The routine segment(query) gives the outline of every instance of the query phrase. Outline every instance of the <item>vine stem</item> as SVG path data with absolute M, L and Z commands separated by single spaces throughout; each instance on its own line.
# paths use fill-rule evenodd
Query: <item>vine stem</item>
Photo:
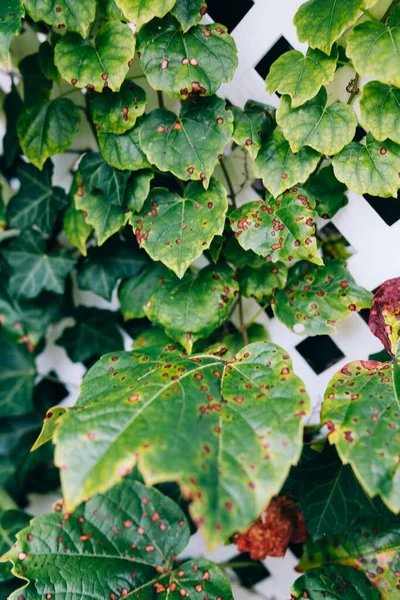
M 160 108 L 162 109 L 166 107 L 165 106 L 163 94 L 161 90 L 157 90 L 157 96 L 159 107 Z
M 392 10 L 397 4 L 399 0 L 393 0 L 390 4 L 389 6 L 380 20 L 380 21 L 384 22 L 386 19 L 390 14 Z
M 240 292 L 239 296 L 239 300 L 238 304 L 239 310 L 240 330 L 242 334 L 243 340 L 245 347 L 249 343 L 246 325 L 244 321 L 243 300 L 242 294 Z
M 352 88 L 348 99 L 347 102 L 348 105 L 351 105 L 359 91 L 358 86 L 360 77 L 359 76 L 357 72 L 352 83 Z
M 232 563 L 233 562 L 227 562 L 217 563 L 216 566 L 222 569 L 231 568 L 229 569 L 254 567 L 257 561 L 245 561 L 239 562 L 240 561 Z
M 237 208 L 236 199 L 236 195 L 233 186 L 233 184 L 230 177 L 223 158 L 221 158 L 220 164 L 229 189 L 229 193 L 232 203 L 232 204 L 235 209 Z

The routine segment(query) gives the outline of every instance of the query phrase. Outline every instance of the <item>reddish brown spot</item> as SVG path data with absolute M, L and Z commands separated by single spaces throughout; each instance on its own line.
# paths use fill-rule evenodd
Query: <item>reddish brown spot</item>
M 75 79 L 71 79 L 71 84 L 75 86 L 77 82 L 77 79 L 73 78 Z
M 181 130 L 182 128 L 182 124 L 178 121 L 176 122 L 175 123 L 173 127 L 174 130 Z
M 165 127 L 164 126 L 160 126 L 157 128 L 157 132 L 159 133 L 163 133 L 165 131 Z
M 286 179 L 288 177 L 287 173 L 282 173 L 281 177 L 282 179 Z
M 194 167 L 189 167 L 187 170 L 187 171 L 189 174 L 193 174 L 194 171 Z
M 385 155 L 387 153 L 387 149 L 383 147 L 380 149 L 380 154 L 383 155 Z
M 101 76 L 104 81 L 106 81 L 108 78 L 108 74 L 104 72 Z
M 162 63 L 161 64 L 161 68 L 164 70 L 168 68 L 169 62 L 167 59 L 163 59 Z

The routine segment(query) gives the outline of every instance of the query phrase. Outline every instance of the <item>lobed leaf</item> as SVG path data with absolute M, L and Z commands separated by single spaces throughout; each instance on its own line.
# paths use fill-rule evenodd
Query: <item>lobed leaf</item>
M 364 86 L 360 100 L 361 121 L 365 128 L 369 130 L 376 140 L 383 141 L 388 138 L 399 144 L 400 142 L 400 135 L 398 131 L 397 124 L 400 118 L 400 90 L 392 85 L 383 84 L 378 81 L 371 81 Z
M 163 17 L 172 9 L 176 1 L 177 0 L 115 0 L 117 5 L 123 13 L 129 22 L 131 22 L 135 24 L 137 30 L 139 30 L 141 26 L 156 17 Z
M 98 134 L 98 140 L 100 149 L 104 159 L 109 165 L 117 169 L 126 170 L 132 170 L 136 171 L 142 169 L 147 169 L 150 165 L 141 147 L 139 140 L 139 133 L 143 120 L 139 119 L 133 128 L 123 134 L 103 133 Z
M 149 169 L 144 169 L 131 174 L 127 182 L 125 193 L 125 199 L 126 207 L 131 211 L 139 212 L 143 207 L 143 205 L 150 192 L 150 184 L 154 177 L 154 172 Z
M 23 345 L 12 343 L 0 332 L 0 379 L 1 383 L 0 392 L 0 407 L 2 418 L 9 417 L 14 417 L 28 413 L 32 408 L 32 399 L 36 370 L 33 357 Z
M 247 148 L 254 161 L 262 144 L 263 140 L 267 139 L 269 135 L 273 130 L 275 126 L 275 109 L 271 106 L 259 103 L 252 100 L 248 100 L 243 110 L 236 107 L 230 107 L 234 117 L 234 124 L 233 139 L 238 146 L 243 146 Z
M 7 69 L 9 61 L 8 59 L 9 49 L 13 36 L 19 33 L 21 28 L 21 20 L 25 14 L 24 7 L 21 0 L 5 0 L 1 3 L 0 10 L 0 64 Z
M 69 205 L 64 214 L 63 223 L 63 230 L 70 243 L 78 249 L 82 255 L 86 256 L 87 254 L 86 243 L 92 232 L 92 227 L 87 223 L 86 223 L 83 211 L 77 210 L 74 203 L 73 198 L 72 201 Z
M 180 23 L 183 31 L 185 32 L 198 23 L 207 11 L 207 5 L 205 0 L 176 0 L 175 4 L 171 12 Z
M 161 276 L 165 276 L 168 272 L 163 265 L 157 263 L 153 263 L 144 267 L 140 273 L 122 282 L 118 290 L 118 297 L 120 304 L 120 309 L 124 320 L 139 319 L 146 316 L 144 308 L 145 304 L 149 301 Z
M 57 0 L 57 3 L 52 0 L 24 0 L 25 7 L 29 15 L 35 22 L 42 21 L 52 26 L 61 29 L 66 28 L 70 31 L 76 32 L 85 37 L 89 26 L 95 20 L 96 0 L 86 0 L 83 3 L 79 0 Z
M 118 170 L 109 166 L 104 160 L 100 153 L 95 153 L 91 152 L 84 155 L 79 164 L 79 172 L 82 178 L 82 185 L 90 192 L 95 194 L 97 193 L 104 194 L 112 205 L 118 206 L 122 206 L 124 202 L 126 184 L 130 174 L 130 172 Z
M 346 193 L 347 189 L 345 185 L 338 181 L 335 176 L 332 165 L 330 164 L 320 170 L 307 181 L 306 188 L 316 200 L 316 210 L 319 216 L 325 219 L 330 219 L 343 207 L 347 205 L 348 201 Z
M 241 292 L 246 298 L 254 297 L 260 304 L 265 304 L 267 300 L 271 298 L 274 292 L 278 289 L 282 289 L 286 283 L 288 272 L 287 266 L 281 262 L 275 263 L 268 263 L 256 269 L 245 267 L 239 270 L 237 274 Z
M 107 88 L 103 89 L 102 93 L 96 93 L 90 100 L 90 110 L 93 121 L 97 130 L 102 133 L 110 133 L 121 134 L 132 128 L 136 124 L 137 118 L 144 114 L 146 103 L 146 95 L 145 91 L 131 80 L 127 79 L 121 85 L 119 92 L 113 92 Z
M 308 598 L 315 600 L 324 597 L 332 600 L 339 597 L 345 600 L 379 600 L 379 593 L 364 574 L 355 568 L 348 566 L 337 565 L 333 566 L 328 565 L 317 569 L 309 570 L 298 579 L 294 583 L 291 590 L 291 599 Z

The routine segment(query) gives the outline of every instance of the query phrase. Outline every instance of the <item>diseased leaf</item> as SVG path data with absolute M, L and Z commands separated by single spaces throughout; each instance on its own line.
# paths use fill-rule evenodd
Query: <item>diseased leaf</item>
M 371 81 L 364 85 L 360 102 L 361 120 L 365 128 L 370 130 L 375 139 L 379 141 L 383 141 L 388 138 L 400 145 L 400 135 L 397 125 L 400 119 L 400 89 L 393 86 L 383 84 L 378 81 Z
M 195 273 L 187 273 L 180 281 L 173 273 L 161 278 L 145 308 L 146 315 L 152 322 L 163 327 L 169 337 L 183 346 L 189 355 L 192 351 L 193 345 L 198 339 L 205 338 L 221 325 L 228 317 L 231 306 L 239 291 L 239 287 L 236 281 L 234 271 L 227 265 L 210 265 Z
M 67 32 L 55 46 L 55 64 L 64 79 L 80 88 L 85 87 L 101 92 L 104 87 L 109 87 L 113 90 L 118 91 L 129 69 L 129 64 L 133 57 L 135 49 L 135 38 L 128 25 L 117 21 L 112 21 L 104 24 L 98 32 L 93 43 L 76 33 Z
M 62 504 L 56 504 L 56 512 L 33 519 L 30 525 L 17 536 L 17 543 L 2 560 L 11 560 L 14 566 L 13 573 L 24 581 L 24 586 L 11 595 L 10 600 L 17 600 L 22 591 L 26 600 L 32 600 L 41 596 L 51 595 L 54 600 L 61 600 L 66 597 L 84 597 L 90 589 L 90 597 L 95 600 L 113 599 L 135 594 L 142 598 L 152 598 L 156 595 L 162 599 L 177 599 L 184 595 L 195 595 L 200 587 L 204 595 L 219 594 L 228 600 L 232 597 L 229 583 L 222 571 L 205 559 L 190 560 L 174 568 L 173 558 L 181 553 L 189 541 L 190 531 L 183 512 L 177 504 L 156 490 L 145 486 L 140 482 L 128 479 L 107 493 L 96 496 L 80 506 L 74 514 L 62 513 Z M 41 568 L 45 560 L 47 569 Z
M 372 333 L 380 340 L 386 350 L 392 357 L 396 357 L 399 343 L 400 325 L 399 313 L 400 299 L 400 278 L 396 278 L 385 281 L 379 288 L 374 295 L 368 323 Z
M 100 13 L 104 18 L 114 20 L 120 20 L 118 21 L 125 20 L 121 10 L 118 7 L 115 0 L 98 0 L 98 6 Z
M 131 211 L 139 212 L 142 208 L 144 203 L 150 192 L 150 184 L 154 177 L 154 172 L 149 169 L 141 170 L 131 174 L 127 182 L 125 193 L 125 203 L 127 208 Z
M 111 204 L 119 207 L 123 205 L 126 185 L 127 180 L 130 176 L 130 172 L 118 170 L 109 166 L 104 160 L 101 154 L 91 152 L 84 155 L 79 164 L 79 172 L 82 177 L 82 184 L 89 193 L 95 194 L 99 193 L 103 194 Z
M 121 134 L 130 129 L 135 125 L 137 118 L 144 114 L 146 103 L 146 94 L 144 90 L 127 78 L 122 84 L 119 92 L 113 92 L 108 88 L 103 89 L 103 93 L 95 93 L 89 104 L 92 118 L 97 130 L 101 133 L 110 133 Z
M 248 298 L 253 297 L 263 305 L 271 297 L 276 289 L 282 289 L 286 283 L 288 272 L 287 266 L 284 263 L 278 262 L 276 263 L 267 263 L 263 266 L 257 269 L 253 269 L 248 267 L 244 267 L 238 271 L 238 279 L 241 293 Z
M 254 163 L 254 171 L 255 175 L 263 180 L 264 185 L 271 194 L 275 197 L 294 185 L 305 182 L 316 167 L 319 159 L 319 154 L 314 150 L 308 147 L 303 147 L 297 154 L 293 154 L 290 149 L 289 143 L 281 132 L 275 130 L 262 146 Z
M 70 31 L 77 32 L 86 37 L 88 26 L 95 20 L 96 0 L 86 0 L 83 3 L 79 0 L 57 0 L 57 3 L 52 0 L 24 0 L 26 9 L 31 18 L 35 21 L 43 21 L 48 24 L 61 29 L 65 27 Z
M 361 9 L 365 7 L 365 0 L 309 0 L 300 6 L 294 18 L 294 24 L 297 30 L 297 35 L 300 42 L 307 42 L 311 48 L 318 48 L 326 54 L 330 54 L 333 43 L 344 33 L 344 30 L 355 22 L 361 13 Z
M 144 306 L 149 300 L 161 276 L 165 276 L 168 272 L 163 265 L 156 263 L 144 267 L 142 271 L 136 275 L 122 282 L 118 290 L 118 297 L 120 304 L 120 309 L 123 316 L 124 320 L 139 319 L 146 316 Z
M 239 268 L 245 267 L 247 266 L 256 269 L 263 267 L 265 264 L 265 259 L 251 250 L 244 250 L 241 245 L 240 245 L 236 236 L 232 236 L 227 239 L 222 249 L 222 254 L 229 263 Z
M 106 133 L 102 133 L 98 135 L 99 146 L 104 159 L 110 165 L 115 168 L 125 170 L 139 170 L 151 167 L 141 147 L 139 140 L 139 133 L 142 122 L 140 118 L 132 129 L 122 134 Z
M 357 73 L 363 76 L 370 76 L 375 77 L 378 81 L 400 87 L 400 62 L 399 58 L 400 48 L 400 8 L 396 5 L 392 10 L 389 24 L 369 20 L 358 25 L 353 29 L 349 37 L 346 50 L 346 54 L 352 61 L 355 69 Z
M 307 571 L 306 573 L 296 580 L 291 589 L 291 599 L 309 598 L 312 600 L 318 600 L 323 597 L 330 599 L 341 598 L 344 600 L 379 600 L 379 594 L 377 589 L 373 586 L 364 573 L 350 566 L 335 565 L 334 567 L 330 566 L 326 566 Z
M 272 65 L 266 79 L 266 86 L 269 93 L 272 94 L 276 92 L 290 96 L 292 101 L 292 107 L 296 108 L 314 97 L 319 91 L 322 86 L 331 83 L 336 69 L 338 57 L 338 48 L 335 46 L 329 55 L 317 49 L 308 48 L 305 55 L 296 50 L 289 51 L 281 55 Z
M 243 110 L 236 107 L 230 108 L 234 116 L 234 123 L 233 140 L 240 146 L 245 146 L 248 150 L 254 161 L 262 144 L 263 140 L 267 139 L 269 135 L 275 127 L 275 109 L 268 105 L 262 104 L 252 100 L 248 100 Z
M 12 197 L 7 206 L 7 219 L 9 226 L 20 230 L 32 228 L 34 226 L 43 233 L 47 234 L 51 233 L 58 214 L 67 204 L 67 199 L 64 190 L 58 187 L 53 188 L 51 183 L 53 172 L 53 164 L 49 160 L 41 172 L 32 165 L 23 163 L 17 167 L 17 174 L 21 184 L 20 188 L 16 195 Z
M 312 176 L 306 184 L 306 188 L 316 200 L 316 210 L 319 216 L 325 219 L 330 219 L 343 207 L 347 205 L 348 201 L 346 193 L 347 189 L 345 185 L 338 181 L 335 176 L 332 165 L 331 164 L 317 171 L 317 174 Z
M 130 221 L 133 227 L 139 245 L 150 255 L 153 260 L 160 260 L 181 279 L 189 266 L 209 247 L 214 236 L 223 232 L 228 205 L 226 191 L 220 182 L 212 178 L 206 192 L 200 182 L 192 182 L 186 187 L 184 198 L 164 188 L 154 188 L 150 193 L 140 214 L 132 216 Z
M 24 345 L 12 343 L 0 332 L 0 410 L 2 418 L 9 417 L 13 417 L 25 414 L 32 410 L 32 399 L 34 384 L 36 373 L 35 364 L 33 358 Z
M 315 231 L 315 199 L 303 189 L 296 187 L 275 199 L 271 198 L 267 201 L 258 200 L 244 204 L 230 213 L 229 218 L 230 225 L 240 245 L 246 250 L 250 250 L 272 262 L 280 260 L 292 260 L 296 258 L 304 258 L 321 265 L 322 261 L 318 253 Z
M 36 450 L 45 444 L 52 439 L 54 433 L 59 421 L 59 419 L 67 410 L 67 408 L 61 406 L 59 407 L 57 406 L 48 411 L 44 420 L 42 428 L 38 438 L 37 439 L 31 449 L 31 452 Z
M 83 362 L 94 357 L 98 357 L 108 352 L 122 350 L 123 348 L 123 339 L 116 323 L 116 313 L 94 307 L 79 306 L 74 313 L 75 325 L 71 327 L 67 327 L 56 341 L 56 343 L 65 349 L 70 359 L 74 362 Z
M 342 150 L 344 146 L 350 143 L 354 137 L 358 121 L 353 108 L 349 105 L 339 102 L 327 106 L 327 89 L 323 86 L 316 97 L 297 108 L 292 108 L 289 96 L 283 96 L 276 115 L 278 125 L 281 126 L 285 137 L 289 142 L 292 152 L 299 152 L 304 146 L 308 146 L 323 154 L 332 155 Z
M 18 532 L 29 524 L 30 518 L 28 514 L 14 507 L 12 500 L 7 507 L 7 496 L 2 489 L 1 507 L 0 510 L 0 556 L 10 549 L 12 545 L 15 541 L 15 537 Z M 8 588 L 10 594 L 17 586 L 11 586 L 15 580 L 11 572 L 11 565 L 7 564 L 0 564 L 0 592 L 8 593 Z M 6 587 L 7 584 L 10 588 Z
M 121 10 L 129 22 L 131 22 L 135 24 L 137 30 L 139 30 L 141 26 L 156 17 L 162 17 L 168 13 L 173 7 L 176 0 L 115 0 L 116 4 Z
M 335 175 L 339 181 L 345 183 L 350 190 L 360 194 L 368 193 L 374 196 L 387 197 L 391 196 L 396 197 L 400 184 L 399 171 L 400 173 L 400 146 L 389 140 L 377 142 L 369 132 L 365 145 L 358 142 L 352 142 L 333 158 L 333 166 Z
M 226 27 L 219 24 L 201 25 L 193 27 L 188 32 L 183 33 L 177 20 L 169 14 L 163 20 L 155 19 L 141 28 L 138 37 L 138 49 L 141 66 L 151 86 L 155 89 L 162 90 L 172 97 L 211 96 L 217 91 L 221 84 L 231 80 L 238 64 L 237 51 L 235 41 L 228 33 Z
M 315 266 L 305 261 L 300 262 L 290 269 L 287 283 L 284 290 L 279 290 L 275 293 L 272 305 L 275 315 L 288 327 L 295 332 L 310 336 L 336 333 L 336 323 L 351 315 L 351 313 L 371 306 L 372 294 L 366 290 L 358 286 L 348 271 L 344 262 L 335 260 L 329 260 L 324 267 Z
M 46 243 L 40 233 L 32 230 L 26 230 L 17 238 L 12 240 L 2 252 L 6 261 L 13 271 L 9 281 L 9 291 L 17 297 L 34 298 L 38 296 L 42 290 L 47 290 L 59 294 L 64 293 L 65 280 L 75 263 L 66 250 L 55 250 L 46 254 Z
M 207 11 L 207 5 L 205 0 L 177 0 L 171 12 L 180 23 L 183 30 L 185 32 L 191 27 L 198 23 Z
M 9 49 L 13 36 L 19 33 L 21 26 L 21 19 L 24 17 L 25 11 L 21 0 L 3 0 L 0 7 L 0 63 L 4 68 L 8 69 L 8 59 Z
M 346 365 L 332 378 L 326 390 L 321 415 L 322 422 L 327 423 L 329 431 L 329 441 L 334 444 L 342 461 L 350 465 L 364 488 L 371 497 L 379 495 L 390 510 L 397 513 L 400 509 L 400 476 L 398 456 L 398 433 L 400 416 L 399 411 L 398 389 L 399 367 L 398 363 L 368 361 L 355 361 Z
M 233 114 L 225 108 L 225 102 L 218 97 L 214 96 L 209 98 L 198 98 L 195 104 L 190 100 L 186 100 L 182 105 L 179 118 L 170 111 L 163 109 L 152 111 L 146 118 L 140 130 L 140 143 L 149 161 L 162 171 L 169 171 L 182 180 L 197 180 L 201 179 L 206 187 L 220 156 L 231 137 L 233 130 Z
M 300 455 L 302 434 L 301 416 L 307 412 L 309 402 L 301 380 L 294 375 L 290 360 L 282 348 L 266 343 L 255 343 L 244 348 L 230 364 L 217 356 L 205 355 L 186 357 L 175 351 L 172 344 L 159 355 L 160 348 L 109 355 L 101 359 L 86 375 L 76 409 L 66 413 L 56 431 L 56 464 L 65 466 L 61 472 L 67 511 L 74 509 L 81 499 L 90 497 L 100 489 L 109 488 L 139 460 L 140 470 L 145 480 L 153 482 L 178 480 L 184 492 L 192 497 L 191 513 L 197 524 L 202 527 L 210 544 L 214 545 L 223 540 L 234 531 L 243 529 L 261 512 L 271 497 L 279 491 L 292 464 L 296 463 Z M 107 437 L 102 436 L 105 414 L 108 425 Z M 89 423 L 95 438 L 89 442 L 87 436 Z M 159 433 L 162 415 L 162 438 Z M 215 483 L 210 486 L 210 475 Z
M 86 223 L 83 212 L 75 208 L 73 198 L 72 201 L 69 205 L 64 214 L 63 223 L 63 229 L 66 236 L 73 246 L 76 246 L 82 255 L 86 256 L 87 254 L 86 243 L 92 231 L 92 227 Z
M 136 350 L 140 350 L 146 348 L 150 348 L 154 347 L 161 348 L 168 345 L 172 344 L 172 340 L 166 334 L 164 330 L 160 327 L 154 326 L 152 325 L 146 329 L 138 334 L 134 336 L 134 340 L 132 345 L 132 349 Z

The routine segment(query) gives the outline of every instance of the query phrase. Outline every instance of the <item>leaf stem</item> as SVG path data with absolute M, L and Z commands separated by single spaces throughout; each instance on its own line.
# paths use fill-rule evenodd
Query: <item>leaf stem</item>
M 157 90 L 157 96 L 159 107 L 160 108 L 162 109 L 166 107 L 165 106 L 163 94 L 161 90 Z
M 397 4 L 399 0 L 393 0 L 389 6 L 380 20 L 381 22 L 385 22 L 385 21 L 390 14 L 391 14 L 392 10 Z
M 217 563 L 216 566 L 222 569 L 231 568 L 229 569 L 254 567 L 257 563 L 257 561 L 241 561 L 236 562 L 227 562 Z
M 380 22 L 380 19 L 379 19 L 373 15 L 370 11 L 370 10 L 363 8 L 361 8 L 362 12 L 371 19 L 371 20 L 376 22 Z
M 238 304 L 239 310 L 240 330 L 242 334 L 244 344 L 246 347 L 249 343 L 246 325 L 244 321 L 243 300 L 242 294 L 240 292 L 239 297 L 239 302 Z
M 223 159 L 221 157 L 220 164 L 229 189 L 229 194 L 234 208 L 237 208 L 236 200 L 236 196 L 231 179 Z
M 356 72 L 355 77 L 352 81 L 351 85 L 352 85 L 350 94 L 348 99 L 347 102 L 348 105 L 351 105 L 357 95 L 359 91 L 358 84 L 359 84 L 359 80 L 360 78 L 358 72 L 357 74 Z

